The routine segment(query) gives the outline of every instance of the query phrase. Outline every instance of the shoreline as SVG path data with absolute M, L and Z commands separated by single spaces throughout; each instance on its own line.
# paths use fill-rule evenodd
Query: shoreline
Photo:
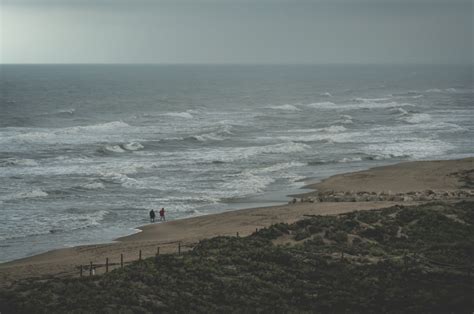
M 367 210 L 393 206 L 398 204 L 409 205 L 430 200 L 370 200 L 342 202 L 336 199 L 331 201 L 311 202 L 311 198 L 322 193 L 347 193 L 368 192 L 381 193 L 386 190 L 392 193 L 406 193 L 415 191 L 440 190 L 449 194 L 442 200 L 459 199 L 459 195 L 450 196 L 449 192 L 461 190 L 472 194 L 473 188 L 466 184 L 466 178 L 471 179 L 474 171 L 474 157 L 455 160 L 402 162 L 394 165 L 377 167 L 366 170 L 332 176 L 321 181 L 304 187 L 315 191 L 296 195 L 306 201 L 285 205 L 240 209 L 214 214 L 185 218 L 157 224 L 146 224 L 136 228 L 139 232 L 116 239 L 112 242 L 99 244 L 83 245 L 67 248 L 58 249 L 0 264 L 0 282 L 7 283 L 24 278 L 44 276 L 78 276 L 76 265 L 85 265 L 91 263 L 103 263 L 107 257 L 111 263 L 117 263 L 122 253 L 126 262 L 136 260 L 141 249 L 143 258 L 154 256 L 159 245 L 161 253 L 172 253 L 177 251 L 177 243 L 181 242 L 184 251 L 200 240 L 217 236 L 235 236 L 237 232 L 242 236 L 248 235 L 258 229 L 280 222 L 292 223 L 309 215 L 330 215 L 359 210 Z

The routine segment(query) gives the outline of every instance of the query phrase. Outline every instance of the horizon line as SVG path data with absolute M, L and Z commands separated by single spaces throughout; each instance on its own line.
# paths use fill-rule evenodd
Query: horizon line
M 269 66 L 315 66 L 336 65 L 349 66 L 360 65 L 364 66 L 377 65 L 392 65 L 396 66 L 411 65 L 423 65 L 456 66 L 474 66 L 474 62 L 468 63 L 424 63 L 420 62 L 396 63 L 356 63 L 352 62 L 344 63 L 333 62 L 329 63 L 289 63 L 267 63 L 263 62 L 259 63 L 258 62 L 252 63 L 225 62 L 211 63 L 191 63 L 193 62 L 185 63 L 170 63 L 148 62 L 128 62 L 124 63 L 106 62 L 77 62 L 75 63 L 0 63 L 0 66 L 17 65 L 137 65 L 160 66 L 207 66 L 211 65 L 216 66 L 227 66 L 231 65 L 246 66 L 262 66 L 260 65 Z

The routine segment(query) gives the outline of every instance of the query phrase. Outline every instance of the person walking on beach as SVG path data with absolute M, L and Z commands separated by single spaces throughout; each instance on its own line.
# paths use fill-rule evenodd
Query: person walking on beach
M 153 209 L 151 209 L 150 213 L 149 211 L 150 218 L 150 222 L 154 222 L 155 220 L 155 213 Z
M 159 212 L 160 216 L 160 221 L 166 221 L 165 216 L 165 211 L 163 207 Z

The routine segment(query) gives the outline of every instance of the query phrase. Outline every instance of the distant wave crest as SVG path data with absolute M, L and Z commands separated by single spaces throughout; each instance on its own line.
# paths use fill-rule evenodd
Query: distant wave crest
M 163 116 L 174 117 L 188 119 L 193 119 L 193 115 L 189 112 L 170 112 L 168 113 L 164 113 Z
M 301 111 L 301 109 L 300 109 L 294 105 L 288 104 L 284 104 L 286 105 L 271 106 L 267 108 L 277 110 L 290 111 Z

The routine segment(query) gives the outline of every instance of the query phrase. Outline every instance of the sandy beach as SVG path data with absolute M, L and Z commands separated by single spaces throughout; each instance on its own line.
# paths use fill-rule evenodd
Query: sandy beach
M 79 276 L 78 265 L 85 265 L 92 261 L 95 264 L 103 264 L 108 257 L 110 263 L 118 263 L 122 253 L 125 261 L 136 260 L 141 249 L 143 258 L 154 256 L 159 246 L 161 254 L 176 252 L 180 241 L 183 250 L 190 249 L 198 240 L 221 235 L 236 235 L 245 236 L 254 232 L 256 228 L 263 228 L 275 223 L 282 222 L 290 223 L 303 218 L 307 215 L 330 215 L 359 210 L 365 210 L 388 207 L 398 204 L 407 205 L 420 202 L 419 198 L 376 201 L 371 200 L 344 202 L 337 201 L 299 202 L 280 206 L 246 209 L 153 224 L 140 227 L 142 231 L 136 234 L 118 239 L 112 243 L 82 246 L 56 250 L 6 263 L 0 265 L 0 281 L 4 284 L 27 277 L 54 276 Z M 474 169 L 474 157 L 460 160 L 408 162 L 390 166 L 379 167 L 364 171 L 333 176 L 309 187 L 317 192 L 304 194 L 305 199 L 316 193 L 327 192 L 355 193 L 359 192 L 379 194 L 385 193 L 390 194 L 394 193 L 415 195 L 430 190 L 429 195 L 437 195 L 446 200 L 453 200 L 472 197 L 473 188 L 469 185 Z

